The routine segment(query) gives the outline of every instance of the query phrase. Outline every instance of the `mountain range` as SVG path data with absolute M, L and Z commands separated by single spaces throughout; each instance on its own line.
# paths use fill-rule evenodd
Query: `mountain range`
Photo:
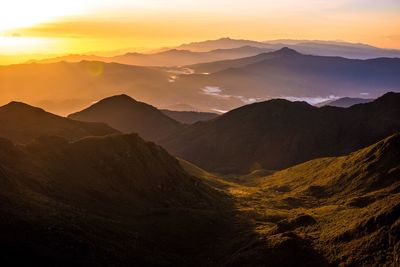
M 175 266 L 179 265 L 206 266 L 298 266 L 299 262 L 307 266 L 330 266 L 339 264 L 377 266 L 388 265 L 399 262 L 399 200 L 399 134 L 395 134 L 367 147 L 345 156 L 316 159 L 275 173 L 253 172 L 251 176 L 237 182 L 232 178 L 209 173 L 187 162 L 179 162 L 158 145 L 144 141 L 135 134 L 123 135 L 116 134 L 102 137 L 88 137 L 72 142 L 60 137 L 48 136 L 40 137 L 26 145 L 18 145 L 0 138 L 0 204 L 1 257 L 3 264 L 34 264 L 63 266 L 80 265 L 96 265 Z M 46 125 L 43 130 L 52 129 L 51 125 Z
M 158 107 L 172 106 L 179 103 L 193 106 L 197 111 L 214 112 L 224 112 L 251 103 L 274 98 L 285 98 L 311 101 L 314 104 L 328 99 L 332 96 L 363 97 L 376 98 L 388 91 L 399 91 L 400 79 L 397 71 L 400 67 L 400 59 L 383 58 L 367 60 L 358 60 L 335 57 L 327 57 L 303 55 L 287 47 L 280 50 L 255 56 L 233 60 L 215 62 L 178 68 L 151 68 L 93 61 L 85 61 L 77 63 L 24 64 L 0 67 L 0 84 L 4 90 L 1 99 L 3 103 L 16 100 L 28 103 L 62 115 L 69 114 L 105 97 L 124 93 L 142 101 Z M 29 93 L 35 90 L 35 94 Z
M 55 63 L 63 61 L 67 62 L 94 61 L 98 61 L 110 63 L 112 62 L 117 63 L 131 65 L 168 67 L 169 66 L 178 66 L 195 64 L 227 59 L 232 59 L 256 55 L 265 52 L 271 52 L 273 49 L 259 47 L 245 46 L 228 49 L 218 49 L 202 52 L 196 52 L 188 50 L 177 49 L 173 49 L 155 53 L 146 54 L 133 52 L 111 57 L 104 57 L 93 55 L 70 55 L 58 57 L 39 60 L 32 60 L 27 63 Z
M 240 47 L 246 46 L 276 50 L 286 47 L 296 50 L 304 54 L 324 56 L 337 56 L 356 59 L 368 59 L 382 57 L 400 57 L 400 51 L 395 49 L 387 49 L 379 48 L 369 45 L 358 43 L 352 43 L 340 41 L 303 40 L 293 40 L 287 39 L 263 41 L 264 42 L 249 40 L 244 40 L 228 38 L 220 38 L 220 39 L 195 42 L 181 45 L 175 48 L 179 50 L 188 50 L 198 52 L 204 52 L 219 49 L 234 49 Z
M 207 170 L 224 173 L 246 173 L 255 169 L 277 170 L 291 166 L 314 158 L 343 155 L 371 144 L 389 135 L 400 131 L 400 93 L 389 93 L 370 103 L 357 105 L 348 108 L 326 107 L 318 108 L 303 102 L 293 102 L 278 99 L 249 105 L 231 111 L 213 120 L 192 125 L 175 135 L 160 141 L 160 144 L 166 148 L 173 154 L 191 162 Z
M 207 72 L 211 75 L 188 75 L 177 80 L 177 84 L 182 84 L 187 87 L 194 83 L 204 88 L 208 86 L 218 87 L 220 92 L 215 97 L 239 98 L 247 100 L 255 100 L 273 97 L 286 97 L 310 98 L 320 96 L 324 97 L 345 95 L 355 97 L 362 95 L 366 95 L 370 97 L 377 97 L 390 90 L 399 91 L 400 81 L 396 72 L 400 67 L 400 59 L 393 59 L 385 58 L 366 60 L 355 60 L 336 57 L 327 57 L 304 55 L 286 47 L 277 51 L 246 58 L 195 65 L 188 67 L 200 73 Z

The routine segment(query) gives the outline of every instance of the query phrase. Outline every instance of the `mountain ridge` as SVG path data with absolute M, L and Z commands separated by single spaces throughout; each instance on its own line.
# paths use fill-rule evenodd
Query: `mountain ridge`
M 198 123 L 187 128 L 176 135 L 161 141 L 160 144 L 167 148 L 171 153 L 210 171 L 226 173 L 246 173 L 255 166 L 271 170 L 281 169 L 313 158 L 342 155 L 356 150 L 379 140 L 400 129 L 399 113 L 400 93 L 388 93 L 373 102 L 354 106 L 348 109 L 332 107 L 326 107 L 318 108 L 304 102 L 292 102 L 281 99 L 252 104 L 230 111 L 211 121 Z

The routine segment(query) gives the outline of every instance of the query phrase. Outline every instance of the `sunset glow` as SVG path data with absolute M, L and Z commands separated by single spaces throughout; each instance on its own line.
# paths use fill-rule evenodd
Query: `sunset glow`
M 120 0 L 82 1 L 17 0 L 3 2 L 0 11 L 0 55 L 42 54 L 46 53 L 59 54 L 82 53 L 94 51 L 108 51 L 125 48 L 134 48 L 151 49 L 199 40 L 228 37 L 258 40 L 294 39 L 344 40 L 352 42 L 360 42 L 387 48 L 400 48 L 400 37 L 399 33 L 400 21 L 400 2 L 395 0 L 375 1 L 348 0 L 332 1 L 319 0 L 283 1 L 260 0 L 240 1 L 217 0 L 211 3 L 207 1 L 159 0 L 134 1 Z

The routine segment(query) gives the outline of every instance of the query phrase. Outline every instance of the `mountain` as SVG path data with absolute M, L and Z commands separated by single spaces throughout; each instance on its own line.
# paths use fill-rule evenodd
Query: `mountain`
M 192 124 L 201 121 L 205 121 L 213 119 L 219 116 L 218 114 L 214 113 L 201 112 L 189 111 L 181 111 L 165 110 L 161 110 L 164 114 L 173 119 L 179 122 L 187 124 Z
M 51 112 L 64 115 L 80 109 L 101 98 L 111 95 L 126 93 L 131 94 L 145 101 L 157 104 L 156 99 L 164 99 L 164 97 L 169 95 L 163 88 L 168 85 L 169 74 L 152 68 L 122 65 L 114 63 L 106 63 L 94 61 L 85 61 L 77 63 L 69 63 L 65 62 L 46 64 L 26 64 L 6 66 L 0 66 L 0 85 L 2 89 L 2 93 L 1 102 L 19 101 L 31 104 L 35 106 L 39 106 Z M 163 100 L 158 104 L 166 104 Z
M 310 100 L 314 103 L 328 99 L 332 96 L 345 96 L 358 98 L 363 95 L 372 98 L 380 96 L 388 91 L 400 91 L 400 79 L 396 72 L 400 67 L 400 59 L 382 58 L 366 60 L 359 60 L 334 57 L 303 55 L 289 48 L 284 48 L 274 52 L 261 54 L 256 56 L 234 60 L 222 61 L 190 66 L 186 67 L 192 69 L 197 73 L 211 73 L 207 75 L 187 75 L 177 80 L 175 86 L 190 88 L 193 84 L 205 90 L 209 87 L 218 88 L 219 92 L 208 95 L 210 99 L 217 98 L 231 101 L 236 100 L 244 104 L 274 98 L 294 97 L 300 99 Z
M 372 102 L 347 108 L 327 107 L 318 108 L 303 102 L 292 102 L 285 100 L 277 99 L 245 106 L 226 113 L 211 121 L 198 123 L 188 127 L 176 135 L 161 141 L 160 144 L 167 148 L 171 153 L 210 171 L 225 173 L 246 173 L 250 170 L 259 169 L 275 170 L 284 168 L 318 157 L 343 155 L 373 143 L 400 130 L 400 93 L 388 93 Z
M 268 53 L 262 53 L 254 56 L 237 59 L 219 61 L 192 65 L 188 67 L 194 70 L 198 73 L 206 72 L 213 73 L 223 71 L 229 69 L 240 68 L 266 60 L 271 59 L 284 57 L 297 56 L 301 54 L 295 50 L 285 47 L 278 50 Z
M 152 53 L 144 53 L 130 52 L 123 54 L 109 57 L 92 54 L 74 54 L 36 60 L 30 60 L 26 63 L 55 63 L 63 61 L 69 62 L 92 61 L 111 62 L 123 64 L 146 66 L 177 66 L 194 64 L 252 56 L 262 53 L 269 52 L 286 47 L 296 50 L 304 54 L 324 56 L 337 56 L 355 59 L 369 59 L 381 57 L 400 57 L 400 50 L 380 48 L 364 44 L 358 44 L 345 42 L 312 40 L 273 40 L 262 42 L 250 40 L 242 40 L 227 38 L 221 38 L 214 40 L 210 40 L 185 44 L 172 48 L 161 49 Z M 10 59 L 0 56 L 0 64 L 3 60 L 5 65 Z M 40 55 L 41 59 L 45 55 Z
M 183 44 L 175 48 L 177 49 L 186 50 L 197 52 L 205 52 L 214 50 L 219 49 L 232 49 L 241 47 L 246 46 L 262 48 L 272 48 L 268 44 L 256 41 L 232 39 L 228 37 L 226 38 L 222 38 L 214 40 L 209 40 L 197 42 L 187 43 L 189 44 Z
M 200 52 L 205 52 L 217 49 L 232 49 L 244 46 L 248 46 L 260 48 L 266 48 L 272 50 L 277 50 L 286 47 L 296 50 L 304 54 L 324 56 L 336 56 L 357 59 L 369 59 L 381 57 L 400 57 L 400 50 L 380 48 L 365 44 L 333 41 L 309 40 L 293 40 L 287 39 L 263 41 L 263 42 L 248 40 L 242 40 L 227 38 L 222 38 L 220 39 L 203 41 L 186 44 L 177 47 L 177 49 L 181 49 Z
M 143 102 L 159 107 L 166 107 L 180 102 L 196 108 L 196 111 L 222 113 L 247 104 L 274 98 L 283 98 L 305 100 L 315 104 L 331 98 L 343 96 L 358 98 L 362 97 L 377 98 L 388 91 L 400 91 L 400 79 L 396 71 L 400 65 L 400 59 L 383 58 L 370 60 L 354 60 L 335 57 L 324 57 L 304 55 L 288 48 L 241 59 L 175 68 L 171 67 L 161 68 L 142 67 L 93 61 L 74 63 L 27 64 L 7 66 L 0 66 L 0 85 L 3 90 L 0 102 L 6 103 L 15 100 L 41 107 L 51 112 L 64 115 L 80 110 L 98 100 L 111 95 L 127 94 Z
M 328 106 L 342 107 L 345 108 L 353 106 L 353 105 L 367 103 L 374 101 L 374 99 L 357 98 L 343 97 L 344 98 L 335 99 L 322 102 L 316 105 L 317 107 Z
M 4 106 L 0 107 L 0 137 L 7 138 L 19 143 L 28 143 L 33 141 L 34 139 L 44 135 L 51 135 L 60 136 L 68 139 L 69 140 L 75 140 L 89 136 L 101 136 L 110 134 L 114 134 L 118 132 L 107 125 L 102 123 L 97 123 L 79 122 L 52 114 L 47 112 L 42 109 L 30 106 L 26 104 L 18 102 L 12 102 Z
M 170 66 L 178 66 L 195 64 L 227 59 L 232 59 L 251 56 L 266 52 L 272 51 L 273 49 L 248 46 L 242 46 L 229 49 L 217 49 L 205 52 L 199 52 L 180 49 L 173 49 L 160 52 L 147 54 L 132 52 L 111 57 L 103 57 L 92 55 L 70 55 L 58 57 L 39 60 L 31 60 L 26 63 L 55 63 L 63 61 L 68 62 L 93 61 L 99 61 L 109 63 L 115 63 L 131 65 L 146 66 L 159 66 L 163 67 Z
M 247 265 L 255 266 L 290 266 L 396 266 L 400 261 L 400 238 L 398 234 L 400 230 L 400 182 L 399 178 L 400 166 L 400 134 L 395 134 L 377 143 L 348 155 L 341 157 L 322 158 L 307 162 L 259 179 L 257 185 L 247 186 L 232 186 L 226 190 L 232 192 L 242 216 L 252 216 L 255 221 L 254 226 L 259 242 L 254 242 L 232 257 L 229 262 L 231 266 Z
M 118 95 L 116 96 L 108 97 L 79 112 L 69 115 L 68 117 L 75 120 L 94 122 L 103 122 L 124 133 L 137 133 L 146 140 L 157 141 L 168 136 L 181 129 L 182 125 L 159 110 L 152 106 L 135 100 L 127 95 Z
M 199 266 L 209 265 L 212 259 L 203 257 L 202 253 L 213 254 L 209 247 L 222 237 L 226 229 L 225 220 L 218 210 L 223 207 L 228 208 L 223 195 L 185 172 L 176 160 L 161 148 L 152 143 L 147 143 L 135 134 L 103 137 L 92 137 L 71 142 L 59 137 L 49 137 L 41 138 L 28 146 L 18 146 L 5 139 L 0 139 L 0 197 L 1 201 L 0 212 L 0 232 L 2 237 L 0 243 L 2 263 L 6 265 L 18 265 L 35 264 L 49 266 L 81 266 L 85 265 L 120 266 L 172 266 L 192 264 Z

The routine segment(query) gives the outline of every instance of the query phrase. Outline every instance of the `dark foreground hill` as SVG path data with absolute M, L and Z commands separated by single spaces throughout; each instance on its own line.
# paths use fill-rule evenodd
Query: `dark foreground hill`
M 137 133 L 146 140 L 157 141 L 170 135 L 180 129 L 183 126 L 178 122 L 169 117 L 153 106 L 137 101 L 126 95 L 119 95 L 103 99 L 86 109 L 68 116 L 69 118 L 82 121 L 97 122 L 103 122 L 124 133 Z
M 136 135 L 112 135 L 114 136 L 88 138 L 70 143 L 61 137 L 49 137 L 41 138 L 26 146 L 17 146 L 4 139 L 0 139 L 0 235 L 0 259 L 4 266 L 27 264 L 46 266 L 171 266 L 193 265 L 204 266 L 211 262 L 212 246 L 219 237 L 224 234 L 224 218 L 217 209 L 223 206 L 227 208 L 222 194 L 203 184 L 200 180 L 185 173 L 176 160 L 161 148 L 152 143 L 147 143 Z M 203 257 L 207 252 L 210 257 Z
M 371 103 L 358 105 L 346 109 L 334 107 L 317 108 L 304 102 L 291 102 L 284 100 L 271 100 L 242 107 L 227 113 L 209 122 L 198 123 L 187 128 L 174 137 L 163 140 L 161 144 L 174 154 L 198 165 L 208 170 L 226 173 L 234 173 L 241 172 L 246 173 L 250 170 L 262 168 L 272 170 L 285 168 L 317 157 L 343 155 L 371 144 L 383 138 L 400 130 L 400 93 L 389 93 Z
M 12 102 L 4 106 L 0 107 L 0 137 L 7 138 L 19 143 L 29 143 L 34 139 L 43 135 L 50 135 L 61 136 L 71 140 L 75 140 L 89 136 L 101 136 L 118 132 L 116 130 L 102 123 L 97 123 L 79 122 L 52 114 L 47 112 L 42 109 L 30 106 L 26 104 L 17 102 Z

